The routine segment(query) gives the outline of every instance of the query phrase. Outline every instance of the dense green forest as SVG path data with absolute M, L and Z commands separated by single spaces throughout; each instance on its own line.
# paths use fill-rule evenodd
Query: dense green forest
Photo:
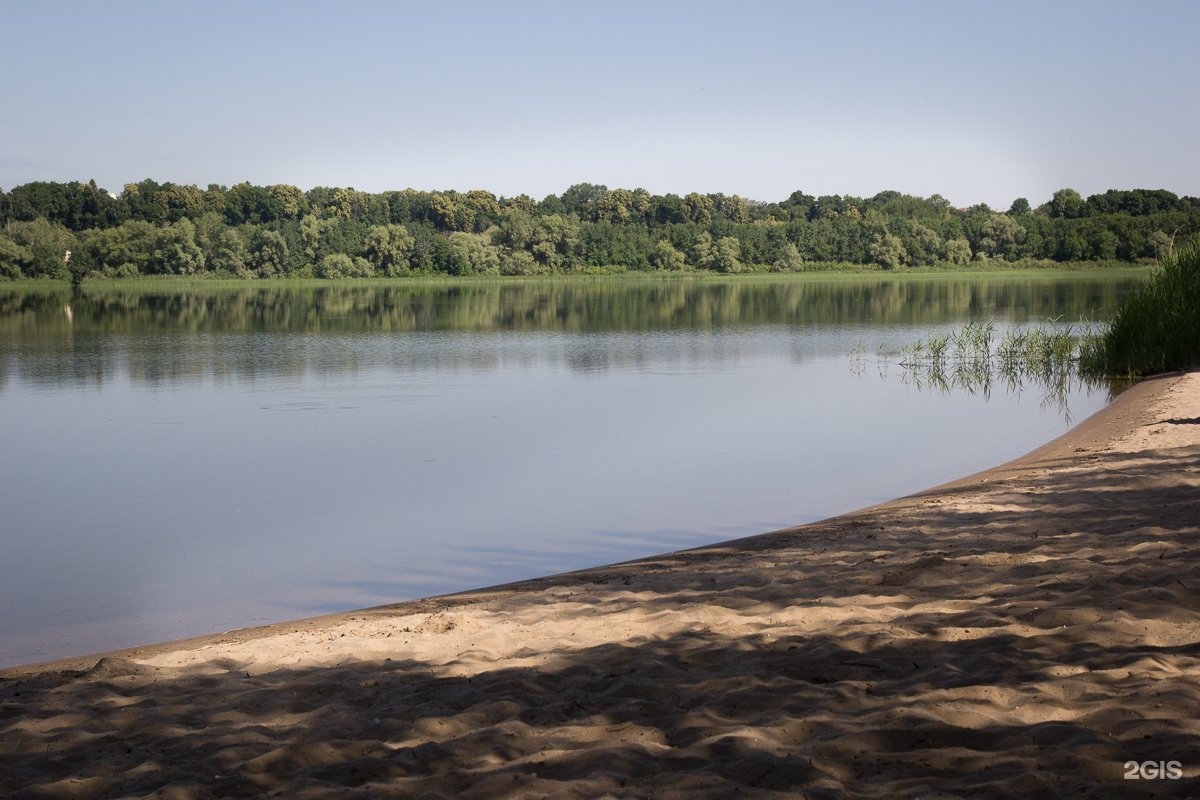
M 887 190 L 870 198 L 808 195 L 798 191 L 782 202 L 764 203 L 724 194 L 660 195 L 583 183 L 538 201 L 526 196 L 500 198 L 487 191 L 390 191 L 374 194 L 347 188 L 236 185 L 200 187 L 144 180 L 114 194 L 92 183 L 33 182 L 0 193 L 0 278 L 65 278 L 216 274 L 246 277 L 358 277 L 445 274 L 523 275 L 637 271 L 791 272 L 854 265 L 893 270 L 922 267 L 955 267 L 987 261 L 998 267 L 1028 262 L 1147 261 L 1170 255 L 1176 241 L 1200 233 L 1200 200 L 1161 190 L 1113 190 L 1086 198 L 1066 188 L 1035 209 L 1022 197 L 1003 213 L 982 205 L 958 210 L 938 194 L 925 199 Z

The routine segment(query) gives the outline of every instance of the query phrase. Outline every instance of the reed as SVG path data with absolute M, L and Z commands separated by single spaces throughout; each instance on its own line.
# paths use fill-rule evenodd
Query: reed
M 1179 249 L 1157 267 L 1146 282 L 1140 285 L 1115 313 L 1099 347 L 1088 353 L 1087 369 L 1110 375 L 1140 376 L 1200 366 L 1200 240 L 1194 240 Z
M 1095 384 L 1105 383 L 1104 374 L 1091 372 L 1087 367 L 1100 347 L 1100 334 L 1092 323 L 1064 327 L 1056 320 L 1049 320 L 1046 325 L 1008 328 L 997 341 L 992 322 L 972 321 L 956 331 L 916 341 L 902 349 L 899 362 L 903 372 L 902 379 L 918 386 L 946 392 L 957 389 L 988 396 L 995 385 L 1003 385 L 1011 393 L 1037 386 L 1043 393 L 1043 404 L 1056 405 L 1069 418 L 1066 399 L 1071 388 L 1084 383 Z

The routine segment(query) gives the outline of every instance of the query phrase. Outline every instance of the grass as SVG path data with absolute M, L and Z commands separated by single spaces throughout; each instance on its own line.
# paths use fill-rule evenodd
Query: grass
M 1043 405 L 1056 405 L 1068 418 L 1067 398 L 1072 387 L 1083 382 L 1099 384 L 1106 382 L 1105 377 L 1088 373 L 1087 367 L 1099 345 L 1101 335 L 1090 322 L 1080 327 L 1059 325 L 1057 320 L 1050 320 L 1047 325 L 1028 328 L 1020 326 L 1009 328 L 997 339 L 994 323 L 973 321 L 950 333 L 928 337 L 908 345 L 901 351 L 899 360 L 904 380 L 918 386 L 947 392 L 955 388 L 989 396 L 994 386 L 999 383 L 1012 392 L 1019 392 L 1032 385 L 1043 390 Z
M 1049 390 L 1049 397 L 1062 397 L 1073 380 L 1100 383 L 1200 367 L 1200 238 L 1183 246 L 1155 268 L 1148 278 L 1122 303 L 1106 326 L 1061 327 L 1053 320 L 1049 326 L 1010 329 L 995 346 L 993 325 L 973 322 L 952 333 L 924 339 L 906 347 L 900 362 L 911 380 L 947 389 L 953 387 L 989 391 L 994 378 L 1000 378 L 1015 390 L 1032 378 Z
M 406 276 L 325 279 L 299 275 L 242 278 L 225 271 L 204 272 L 193 275 L 145 275 L 122 277 L 93 275 L 85 278 L 83 285 L 105 287 L 170 286 L 250 287 L 266 285 L 302 286 L 403 284 L 544 281 L 567 281 L 584 279 L 635 280 L 690 279 L 719 280 L 792 280 L 853 279 L 867 277 L 891 279 L 935 279 L 949 277 L 993 276 L 1004 279 L 1019 277 L 1053 277 L 1091 273 L 1144 275 L 1148 266 L 1116 261 L 1057 262 L 1027 259 L 1013 262 L 994 260 L 958 265 L 943 263 L 888 271 L 878 265 L 843 262 L 807 262 L 800 271 L 776 272 L 768 265 L 747 265 L 740 273 L 724 273 L 695 269 L 676 271 L 635 270 L 613 267 L 599 267 L 545 275 L 523 276 L 478 275 L 458 276 L 436 273 L 414 273 Z M 0 279 L 0 287 L 20 289 L 70 285 L 64 276 L 58 279 Z
M 1111 375 L 1141 376 L 1200 367 L 1200 238 L 1178 249 L 1174 255 L 1162 262 L 1117 311 L 1103 336 L 1100 346 L 1090 353 L 1087 369 Z

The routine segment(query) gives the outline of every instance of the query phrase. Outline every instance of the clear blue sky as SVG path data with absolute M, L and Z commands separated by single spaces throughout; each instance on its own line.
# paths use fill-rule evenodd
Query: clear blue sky
M 237 183 L 349 186 L 373 192 L 396 188 L 490 190 L 500 195 L 542 197 L 582 181 L 663 193 L 723 192 L 771 202 L 794 192 L 870 196 L 886 188 L 922 196 L 941 193 L 959 207 L 985 202 L 1001 210 L 1022 195 L 1038 206 L 1058 188 L 1073 187 L 1085 196 L 1111 188 L 1161 188 L 1200 196 L 1200 3 L 1192 0 L 985 2 L 950 0 L 901 2 L 671 1 L 250 2 L 0 0 L 0 32 L 5 68 L 0 83 L 0 189 L 35 180 L 94 180 L 112 192 L 143 178 L 201 185 Z

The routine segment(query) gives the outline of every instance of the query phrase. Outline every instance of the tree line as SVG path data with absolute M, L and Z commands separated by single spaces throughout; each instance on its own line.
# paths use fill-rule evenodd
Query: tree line
M 960 210 L 938 194 L 925 199 L 888 190 L 869 198 L 838 195 L 816 197 L 797 191 L 781 202 L 759 202 L 728 194 L 664 194 L 581 183 L 538 201 L 522 194 L 508 199 L 484 190 L 363 192 L 352 188 L 236 185 L 199 187 L 146 179 L 113 194 L 92 182 L 33 182 L 0 192 L 0 277 L 13 278 L 219 274 L 246 277 L 356 277 L 426 275 L 532 275 L 634 271 L 793 272 L 852 264 L 890 270 L 996 262 L 997 266 L 1028 262 L 1124 261 L 1134 263 L 1168 256 L 1178 241 L 1200 232 L 1200 200 L 1163 190 L 1114 190 L 1084 198 L 1073 189 L 1062 189 L 1037 208 L 1021 197 L 1002 213 L 982 204 Z

